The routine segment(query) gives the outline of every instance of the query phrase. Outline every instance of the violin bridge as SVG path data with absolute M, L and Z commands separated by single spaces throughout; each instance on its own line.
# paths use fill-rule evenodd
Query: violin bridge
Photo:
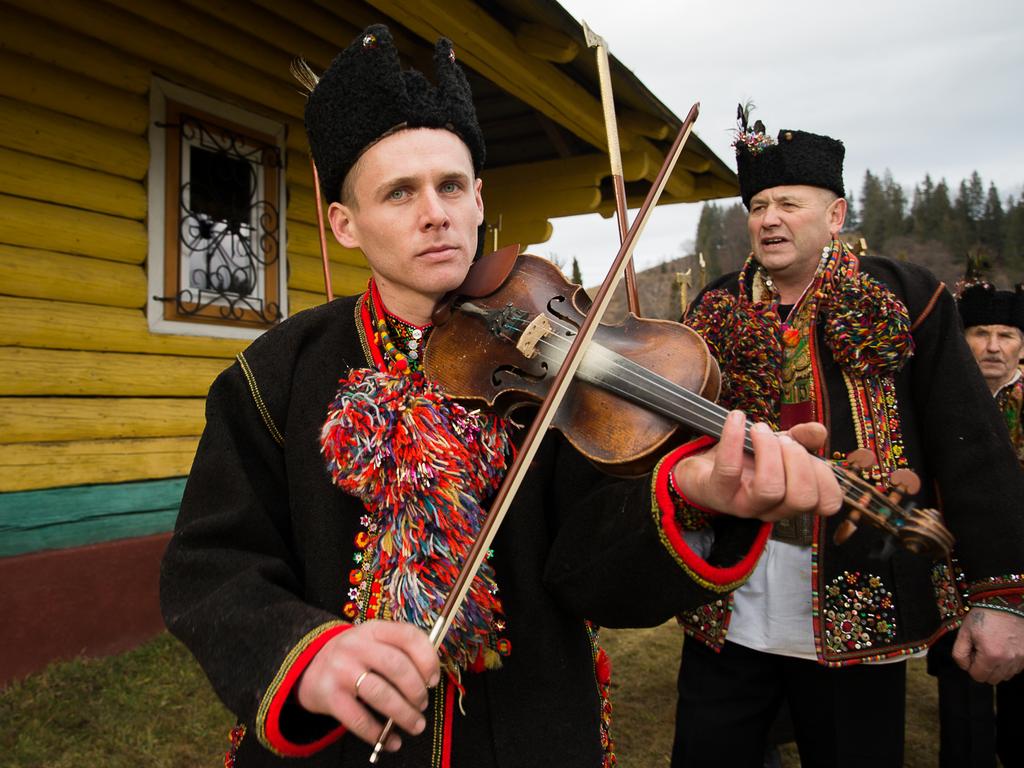
M 552 327 L 547 317 L 542 314 L 538 314 L 521 333 L 516 345 L 517 350 L 525 357 L 529 359 L 534 357 L 537 353 L 537 345 L 543 337 L 551 333 Z

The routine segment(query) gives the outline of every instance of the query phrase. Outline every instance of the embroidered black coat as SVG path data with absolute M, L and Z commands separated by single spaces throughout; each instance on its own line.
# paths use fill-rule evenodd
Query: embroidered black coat
M 939 506 L 956 540 L 956 567 L 964 573 L 958 586 L 951 578 L 951 563 L 938 563 L 900 549 L 889 557 L 882 557 L 882 534 L 864 524 L 848 542 L 839 547 L 832 542 L 839 516 L 816 525 L 812 579 L 814 622 L 819 659 L 824 664 L 843 664 L 915 652 L 960 623 L 964 597 L 973 601 L 990 594 L 1024 592 L 1024 517 L 1018 513 L 1024 494 L 1024 477 L 1009 446 L 1006 428 L 966 343 L 952 296 L 929 272 L 913 265 L 868 257 L 861 259 L 861 269 L 887 286 L 907 307 L 913 328 L 914 354 L 895 377 L 896 409 L 909 465 L 922 479 L 922 492 L 916 497 L 919 507 Z M 825 342 L 822 322 L 817 323 L 815 374 L 825 413 L 818 415 L 830 431 L 826 456 L 844 455 L 858 448 L 854 414 L 843 373 Z M 728 621 L 727 600 L 720 600 L 685 615 L 686 630 L 715 648 L 725 641 Z M 709 290 L 724 289 L 737 296 L 738 274 L 731 274 L 710 285 L 693 303 L 697 307 Z M 849 642 L 847 629 L 857 638 L 864 631 L 867 642 Z M 742 287 L 749 298 L 750 285 Z
M 319 433 L 339 379 L 351 369 L 371 366 L 365 327 L 359 322 L 353 297 L 298 314 L 261 337 L 212 386 L 207 403 L 207 423 L 186 488 L 175 532 L 162 565 L 161 598 L 166 624 L 198 658 L 220 698 L 248 729 L 236 756 L 238 766 L 365 766 L 370 747 L 341 732 L 333 719 L 306 713 L 294 701 L 293 685 L 323 639 L 347 626 L 342 618 L 363 505 L 332 485 L 319 452 Z M 439 765 L 444 742 L 453 749 L 455 764 L 477 768 L 550 765 L 598 768 L 603 761 L 600 730 L 602 704 L 595 676 L 595 656 L 585 619 L 607 626 L 651 626 L 734 587 L 749 575 L 767 535 L 767 527 L 731 519 L 720 524 L 714 550 L 705 563 L 680 544 L 670 516 L 654 502 L 652 476 L 628 482 L 601 476 L 561 438 L 549 434 L 494 544 L 494 564 L 512 649 L 501 670 L 464 674 L 466 717 L 456 714 L 452 739 L 445 740 L 439 716 L 418 739 L 406 737 L 402 751 L 381 760 L 384 767 Z M 430 713 L 444 708 L 436 695 Z

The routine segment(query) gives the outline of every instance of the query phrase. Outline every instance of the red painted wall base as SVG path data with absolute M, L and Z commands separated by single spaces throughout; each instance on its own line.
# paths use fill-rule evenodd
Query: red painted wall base
M 82 655 L 100 656 L 123 652 L 158 634 L 163 628 L 158 601 L 159 564 L 170 533 L 74 548 L 41 552 L 0 559 L 0 687 L 43 668 L 50 662 Z

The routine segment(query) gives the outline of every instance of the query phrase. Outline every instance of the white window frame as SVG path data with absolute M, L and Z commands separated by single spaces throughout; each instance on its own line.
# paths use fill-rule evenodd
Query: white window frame
M 165 121 L 168 101 L 188 106 L 225 121 L 273 138 L 283 160 L 278 177 L 278 259 L 270 268 L 278 270 L 278 302 L 282 319 L 288 316 L 287 259 L 287 195 L 284 162 L 286 151 L 286 129 L 283 124 L 154 76 L 150 90 L 150 104 L 148 198 L 147 318 L 150 332 L 154 333 L 226 338 L 255 339 L 270 327 L 249 327 L 206 319 L 194 322 L 165 319 L 165 304 L 158 297 L 165 295 L 165 259 L 167 190 L 166 165 L 168 136 Z

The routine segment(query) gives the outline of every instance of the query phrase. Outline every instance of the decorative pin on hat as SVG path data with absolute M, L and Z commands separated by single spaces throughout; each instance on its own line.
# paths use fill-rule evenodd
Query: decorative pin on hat
M 782 185 L 810 185 L 830 190 L 842 198 L 845 194 L 843 179 L 843 164 L 845 149 L 841 142 L 829 137 L 796 130 L 785 129 L 779 132 L 777 139 L 771 139 L 760 119 L 749 127 L 749 115 L 753 104 L 738 105 L 737 116 L 738 126 L 734 142 L 741 195 L 745 206 L 749 209 L 751 198 L 762 190 Z

